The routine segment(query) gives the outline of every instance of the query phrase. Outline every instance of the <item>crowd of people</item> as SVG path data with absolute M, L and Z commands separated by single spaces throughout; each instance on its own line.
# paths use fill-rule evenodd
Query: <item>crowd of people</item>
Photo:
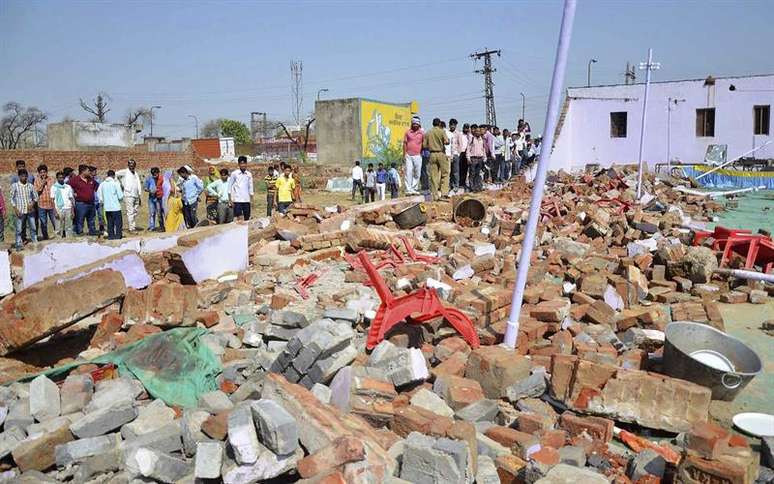
M 104 178 L 98 176 L 96 167 L 83 164 L 78 166 L 77 171 L 67 166 L 50 177 L 46 164 L 37 166 L 36 175 L 28 171 L 25 160 L 16 161 L 16 174 L 12 176 L 9 197 L 11 208 L 15 216 L 15 247 L 20 250 L 25 243 L 57 237 L 68 238 L 79 235 L 100 236 L 113 240 L 123 238 L 123 223 L 125 214 L 129 232 L 136 232 L 138 211 L 144 198 L 148 204 L 148 231 L 173 232 L 199 226 L 198 205 L 203 196 L 205 202 L 207 223 L 228 223 L 236 219 L 250 220 L 254 189 L 253 174 L 247 168 L 247 157 L 239 156 L 237 170 L 231 171 L 210 166 L 206 178 L 200 179 L 188 164 L 176 170 L 177 177 L 170 171 L 161 172 L 160 168 L 154 166 L 143 180 L 134 160 L 129 159 L 126 168 L 116 171 L 107 169 Z M 269 166 L 264 181 L 267 191 L 267 215 L 271 216 L 275 208 L 282 214 L 286 214 L 292 204 L 301 202 L 301 182 L 299 170 L 283 162 L 279 165 Z M 0 241 L 4 239 L 5 222 L 7 211 L 5 197 L 0 189 Z
M 464 191 L 475 192 L 482 191 L 485 183 L 504 183 L 533 163 L 540 153 L 541 139 L 532 137 L 529 123 L 519 118 L 516 129 L 510 130 L 487 124 L 463 124 L 460 130 L 458 121 L 453 118 L 447 123 L 437 118 L 433 119 L 431 129 L 426 132 L 422 127 L 420 118 L 414 115 L 403 139 L 403 149 L 405 192 L 408 196 L 422 192 L 430 195 L 431 199 L 441 199 Z M 388 169 L 381 163 L 375 171 L 372 163 L 368 163 L 368 168 L 365 172 L 358 159 L 352 169 L 352 200 L 359 193 L 363 202 L 385 199 L 387 190 L 393 199 L 399 196 L 400 175 L 395 162 Z

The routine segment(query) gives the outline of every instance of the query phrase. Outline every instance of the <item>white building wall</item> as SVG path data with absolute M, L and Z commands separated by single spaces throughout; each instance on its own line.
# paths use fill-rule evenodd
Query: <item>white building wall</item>
M 774 105 L 774 75 L 716 79 L 714 86 L 704 86 L 704 80 L 698 80 L 651 83 L 643 158 L 650 166 L 667 160 L 667 109 L 668 97 L 686 100 L 672 106 L 671 125 L 671 157 L 686 162 L 699 162 L 703 160 L 708 144 L 727 144 L 729 159 L 740 155 L 774 138 L 774 125 L 770 125 L 769 135 L 753 136 L 753 105 Z M 568 88 L 569 104 L 564 123 L 556 141 L 550 169 L 578 170 L 588 163 L 599 163 L 603 165 L 637 163 L 644 90 L 645 84 Z M 715 137 L 696 137 L 696 109 L 715 107 Z M 627 111 L 627 138 L 610 138 L 610 112 Z M 754 154 L 759 158 L 774 158 L 774 142 Z M 736 91 L 728 91 L 731 84 L 736 87 Z

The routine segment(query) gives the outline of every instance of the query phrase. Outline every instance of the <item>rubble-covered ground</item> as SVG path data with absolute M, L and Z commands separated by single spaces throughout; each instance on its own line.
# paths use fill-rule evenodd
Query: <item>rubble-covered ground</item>
M 633 204 L 632 173 L 614 168 L 590 175 L 550 175 L 522 308 L 516 349 L 502 347 L 531 189 L 523 181 L 475 196 L 487 207 L 482 222 L 452 216 L 460 199 L 426 203 L 427 224 L 400 231 L 392 217 L 418 200 L 406 198 L 333 211 L 310 205 L 295 206 L 290 217 L 198 229 L 172 240 L 149 237 L 134 245 L 103 245 L 103 258 L 75 266 L 83 248 L 62 243 L 11 257 L 17 291 L 0 302 L 0 482 L 144 483 L 228 482 L 389 483 L 736 483 L 774 482 L 774 442 L 734 432 L 726 402 L 713 401 L 711 388 L 671 377 L 663 360 L 664 330 L 673 321 L 695 321 L 723 330 L 734 306 L 766 315 L 770 321 L 745 329 L 765 347 L 774 327 L 774 286 L 717 275 L 720 258 L 708 240 L 694 247 L 692 233 L 724 208 L 721 203 L 673 190 L 667 182 L 645 178 L 645 204 Z M 380 305 L 379 297 L 355 254 L 365 250 L 395 298 L 432 286 L 444 304 L 469 316 L 481 345 L 474 348 L 444 318 L 398 324 L 370 351 L 366 338 Z M 45 261 L 49 276 L 40 280 L 27 265 Z M 771 355 L 763 353 L 764 373 L 756 378 L 771 382 Z M 725 266 L 743 267 L 744 259 L 734 254 Z

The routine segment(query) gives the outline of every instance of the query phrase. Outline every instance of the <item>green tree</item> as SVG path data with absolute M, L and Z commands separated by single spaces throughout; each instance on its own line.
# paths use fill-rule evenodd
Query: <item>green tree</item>
M 225 137 L 233 137 L 236 144 L 248 144 L 252 142 L 250 132 L 248 128 L 244 123 L 234 120 L 224 119 L 220 121 L 220 132 Z

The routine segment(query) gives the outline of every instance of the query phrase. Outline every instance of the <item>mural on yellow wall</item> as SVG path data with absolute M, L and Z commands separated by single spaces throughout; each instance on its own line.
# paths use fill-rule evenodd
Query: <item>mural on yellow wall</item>
M 410 105 L 402 106 L 363 100 L 361 104 L 361 117 L 362 155 L 364 159 L 382 158 L 385 151 L 390 150 L 402 149 L 401 145 L 405 132 L 410 126 L 412 111 Z

